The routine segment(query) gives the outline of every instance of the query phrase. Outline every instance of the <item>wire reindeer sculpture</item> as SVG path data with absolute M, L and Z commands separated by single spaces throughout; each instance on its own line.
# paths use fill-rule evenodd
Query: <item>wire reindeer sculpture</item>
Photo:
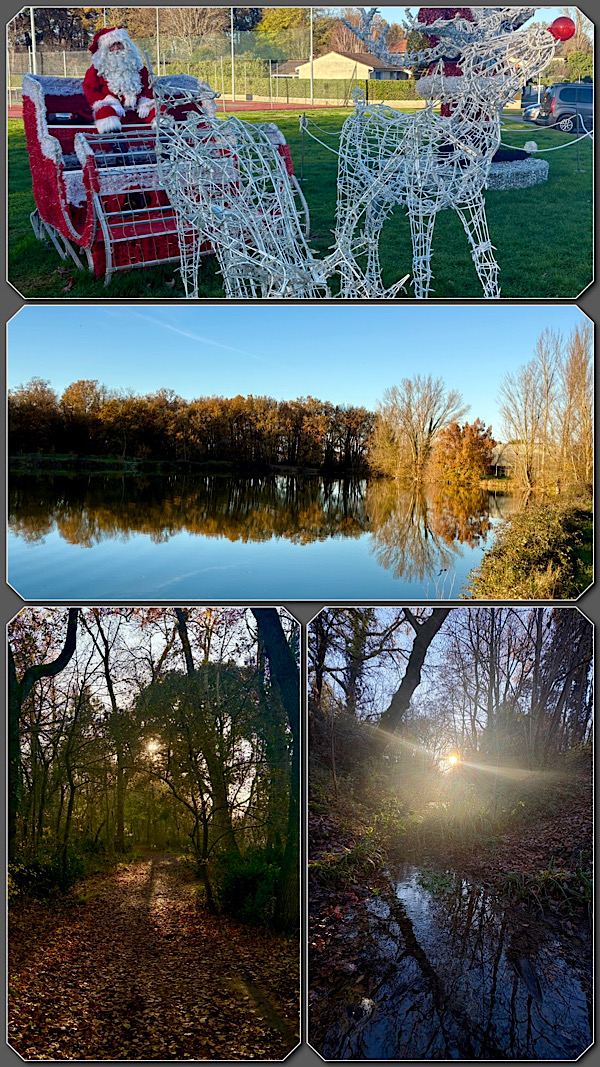
M 311 298 L 329 296 L 328 279 L 338 273 L 341 299 L 395 298 L 410 276 L 384 288 L 378 249 L 382 227 L 397 206 L 405 207 L 410 222 L 414 295 L 421 299 L 431 295 L 431 260 L 435 220 L 440 210 L 455 209 L 470 243 L 472 258 L 486 298 L 499 298 L 498 268 L 488 230 L 484 193 L 493 157 L 500 143 L 501 110 L 554 55 L 557 34 L 537 25 L 524 29 L 535 8 L 421 8 L 417 20 L 407 17 L 405 28 L 427 34 L 431 46 L 410 54 L 390 53 L 386 46 L 387 26 L 375 33 L 376 8 L 362 10 L 358 27 L 345 23 L 387 66 L 428 67 L 428 73 L 417 81 L 417 90 L 427 103 L 412 117 L 383 104 L 368 105 L 360 92 L 354 91 L 354 113 L 344 122 L 340 139 L 335 237 L 332 253 L 320 261 L 309 247 L 301 217 L 308 218 L 306 204 L 294 177 L 286 141 L 273 124 L 252 124 L 234 117 L 221 120 L 199 107 L 193 91 L 178 89 L 178 100 L 190 98 L 186 121 L 173 123 L 167 116 L 170 89 L 156 79 L 152 83 L 158 103 L 157 158 L 159 173 L 177 219 L 181 256 L 181 272 L 187 296 L 198 297 L 200 258 L 209 249 L 216 254 L 228 298 Z
M 428 66 L 428 74 L 417 81 L 417 91 L 428 103 L 412 117 L 383 104 L 368 106 L 361 94 L 356 94 L 354 114 L 343 124 L 340 146 L 334 260 L 341 277 L 341 295 L 350 298 L 357 296 L 384 297 L 395 296 L 395 287 L 383 289 L 378 245 L 383 224 L 398 204 L 406 208 L 411 230 L 414 295 L 419 299 L 430 296 L 432 279 L 431 260 L 435 220 L 439 211 L 452 207 L 458 214 L 471 247 L 472 258 L 486 298 L 499 297 L 498 268 L 488 230 L 484 193 L 492 159 L 500 143 L 501 110 L 528 80 L 545 66 L 555 53 L 556 39 L 543 27 L 520 28 L 534 14 L 535 8 L 422 8 L 417 20 L 406 19 L 405 28 L 429 35 L 431 46 L 413 54 L 391 54 L 386 47 L 386 30 L 375 37 L 373 21 L 378 9 L 362 10 L 358 28 L 346 23 L 371 52 L 390 66 Z M 441 102 L 441 115 L 433 111 Z
M 158 171 L 178 221 L 181 255 L 181 270 L 186 296 L 198 297 L 198 278 L 201 256 L 209 249 L 217 255 L 226 295 L 231 298 L 312 298 L 329 296 L 323 262 L 316 260 L 307 242 L 302 220 L 307 211 L 305 201 L 289 172 L 291 160 L 284 138 L 272 123 L 250 124 L 233 116 L 224 120 L 208 117 L 200 110 L 191 108 L 184 123 L 162 123 L 157 143 Z M 159 86 L 154 88 L 165 105 L 167 89 Z

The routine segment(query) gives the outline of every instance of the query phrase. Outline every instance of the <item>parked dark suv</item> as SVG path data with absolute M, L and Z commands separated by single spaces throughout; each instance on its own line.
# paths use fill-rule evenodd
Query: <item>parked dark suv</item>
M 539 114 L 535 121 L 537 125 L 546 126 L 554 126 L 567 133 L 580 129 L 592 130 L 593 126 L 593 85 L 589 83 L 562 83 L 548 86 L 542 98 Z

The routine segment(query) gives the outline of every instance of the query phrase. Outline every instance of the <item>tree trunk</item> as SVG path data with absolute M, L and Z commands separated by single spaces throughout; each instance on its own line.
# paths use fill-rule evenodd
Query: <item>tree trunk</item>
M 405 616 L 415 631 L 415 638 L 401 685 L 392 698 L 389 706 L 380 719 L 376 730 L 381 738 L 387 738 L 397 731 L 408 708 L 413 694 L 421 681 L 421 673 L 427 651 L 431 643 L 451 609 L 446 607 L 433 609 L 432 614 L 423 623 L 419 623 L 408 609 L 404 608 Z
M 277 896 L 275 920 L 281 928 L 298 929 L 300 914 L 299 827 L 300 793 L 300 698 L 299 673 L 292 652 L 287 643 L 277 611 L 272 608 L 252 609 L 257 622 L 259 637 L 267 652 L 272 679 L 279 692 L 288 720 L 292 736 L 290 793 L 286 841 Z
M 68 612 L 67 632 L 63 648 L 55 660 L 47 664 L 38 664 L 27 667 L 20 681 L 17 679 L 16 667 L 12 650 L 9 642 L 7 655 L 8 661 L 9 705 L 8 714 L 8 829 L 7 827 L 9 861 L 14 859 L 16 850 L 16 827 L 21 798 L 20 727 L 21 709 L 36 681 L 44 677 L 53 677 L 62 671 L 67 665 L 75 650 L 78 613 L 79 608 L 71 608 Z

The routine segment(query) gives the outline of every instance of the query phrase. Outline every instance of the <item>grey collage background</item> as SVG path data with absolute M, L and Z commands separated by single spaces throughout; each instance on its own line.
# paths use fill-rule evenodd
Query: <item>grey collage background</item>
M 26 602 L 6 584 L 6 508 L 5 504 L 5 520 L 2 526 L 1 548 L 4 571 L 0 585 L 0 618 L 4 631 L 8 623 Z M 304 1015 L 302 1030 L 304 1044 L 289 1056 L 297 1067 L 311 1066 L 324 1061 L 306 1044 L 306 974 L 304 974 L 302 987 Z M 597 578 L 597 543 L 595 539 L 594 561 L 596 569 L 596 583 L 576 603 L 596 627 L 600 618 L 600 591 Z M 5 282 L 0 289 L 0 311 L 6 339 L 6 324 L 25 302 L 9 283 Z M 280 600 L 277 605 L 283 604 L 303 625 L 304 634 L 303 647 L 306 641 L 305 626 L 326 603 L 315 601 L 305 602 Z M 596 325 L 599 315 L 600 285 L 596 279 L 579 300 L 556 302 L 561 304 L 576 303 Z M 306 683 L 306 663 L 303 664 L 302 699 L 304 726 L 303 734 L 304 810 L 306 814 L 307 760 Z M 4 473 L 4 501 L 6 501 L 6 401 L 3 402 L 2 467 Z M 3 1038 L 0 1048 L 0 1062 L 21 1063 L 22 1059 L 6 1045 Z M 2 805 L 4 813 L 5 805 L 6 730 L 2 729 Z M 14 7 L 1 0 L 2 22 L 7 21 L 21 6 Z M 597 21 L 597 5 L 589 2 L 578 5 L 593 21 Z M 6 668 L 5 645 L 3 637 L 3 653 L 1 659 L 1 675 L 2 693 L 6 694 Z M 600 1050 L 593 1047 L 585 1055 L 586 1063 L 595 1064 L 600 1055 Z M 6 397 L 6 341 L 4 342 L 5 357 L 2 362 L 1 373 L 3 396 Z M 4 230 L 6 234 L 6 173 L 2 171 Z M 1 825 L 3 855 L 6 855 L 6 819 L 3 813 Z M 266 6 L 299 6 L 288 0 L 272 1 Z M 302 938 L 304 969 L 306 965 L 307 930 L 303 930 Z M 306 857 L 306 818 L 302 834 L 302 855 Z M 2 939 L 2 967 L 5 974 L 6 938 Z M 4 49 L 0 63 L 4 84 L 6 57 Z M 66 308 L 78 302 L 48 301 Z M 3 139 L 6 145 L 6 117 L 2 117 Z M 564 207 L 568 212 L 569 192 L 564 190 Z M 212 599 L 211 605 L 218 606 L 232 602 Z M 5 907 L 5 880 L 2 878 L 2 906 Z M 595 443 L 595 464 L 598 471 L 598 439 Z M 435 304 L 456 304 L 458 301 L 436 300 Z M 178 5 L 170 4 L 161 6 L 194 6 L 180 1 Z M 306 895 L 306 878 L 303 871 L 303 890 Z M 446 602 L 466 606 L 466 601 Z M 126 307 L 128 301 L 112 301 Z M 227 6 L 217 1 L 210 6 Z M 343 603 L 343 601 L 328 601 L 327 604 Z M 29 306 L 33 306 L 40 301 L 29 301 Z M 366 600 L 354 602 L 367 606 Z M 152 302 L 169 304 L 168 300 Z M 75 364 L 78 353 L 74 352 L 73 359 Z M 223 313 L 226 314 L 226 305 L 223 301 Z M 598 243 L 595 239 L 594 248 L 596 253 Z M 249 600 L 238 603 L 251 605 Z M 142 2 L 133 6 L 148 6 Z M 527 301 L 527 303 L 542 303 L 539 301 Z M 597 385 L 597 372 L 593 378 Z M 106 301 L 96 301 L 100 306 Z M 428 313 L 424 304 L 423 314 Z M 379 4 L 383 10 L 387 4 Z M 593 515 L 596 521 L 596 506 Z M 508 305 L 511 301 L 501 301 Z

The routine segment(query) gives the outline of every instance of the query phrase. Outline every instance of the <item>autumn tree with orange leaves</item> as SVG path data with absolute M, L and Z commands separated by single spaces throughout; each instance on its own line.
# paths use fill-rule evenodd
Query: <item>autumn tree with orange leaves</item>
M 484 476 L 490 466 L 495 443 L 491 427 L 487 426 L 478 418 L 472 423 L 465 422 L 462 426 L 457 422 L 453 422 L 438 434 L 435 449 L 435 464 L 440 476 L 449 482 L 475 482 Z

